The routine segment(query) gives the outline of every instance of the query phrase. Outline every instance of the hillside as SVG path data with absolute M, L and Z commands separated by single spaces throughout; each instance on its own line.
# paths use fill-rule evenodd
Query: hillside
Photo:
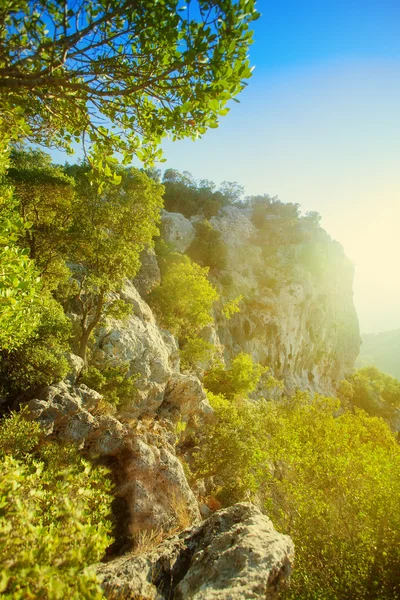
M 361 368 L 367 366 L 374 366 L 400 380 L 400 329 L 373 334 L 362 334 L 362 343 L 359 355 L 356 362 L 356 367 Z

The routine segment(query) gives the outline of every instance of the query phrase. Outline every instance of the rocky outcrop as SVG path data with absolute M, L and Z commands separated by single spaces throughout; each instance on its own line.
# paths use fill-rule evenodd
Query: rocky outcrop
M 141 266 L 133 281 L 133 283 L 136 289 L 142 297 L 146 296 L 160 283 L 161 279 L 160 271 L 155 253 L 153 249 L 147 249 L 142 251 L 140 258 Z
M 29 401 L 30 416 L 42 425 L 45 435 L 67 443 L 72 443 L 94 459 L 110 459 L 116 485 L 115 494 L 126 507 L 126 518 L 124 535 L 134 535 L 138 530 L 165 528 L 196 522 L 200 517 L 196 499 L 187 482 L 182 466 L 175 453 L 175 440 L 174 428 L 169 421 L 150 419 L 123 423 L 116 417 L 103 413 L 102 396 L 84 385 L 74 386 L 64 382 L 44 389 L 38 397 Z
M 133 285 L 128 281 L 119 296 L 132 307 L 132 315 L 124 320 L 109 319 L 106 325 L 97 331 L 92 358 L 94 365 L 101 369 L 123 365 L 128 365 L 129 369 L 128 374 L 136 376 L 135 386 L 136 390 L 133 396 L 124 403 L 124 409 L 125 417 L 135 418 L 145 414 L 154 414 L 162 403 L 166 386 L 173 372 L 179 369 L 179 354 L 176 340 L 168 331 L 160 329 L 150 308 L 141 297 Z
M 170 213 L 166 211 L 162 211 L 161 228 L 161 233 L 164 240 L 171 245 L 178 251 L 183 253 L 188 249 L 195 236 L 195 231 L 191 222 L 180 213 Z
M 167 387 L 165 391 L 163 403 L 159 412 L 173 422 L 180 420 L 187 423 L 193 418 L 200 419 L 204 422 L 210 421 L 213 414 L 213 410 L 210 405 L 201 383 L 197 377 L 178 373 L 174 373 L 169 380 Z
M 293 558 L 293 544 L 290 538 L 275 531 L 271 521 L 252 505 L 244 503 L 217 512 L 199 526 L 186 530 L 174 537 L 167 539 L 154 549 L 138 556 L 128 554 L 96 568 L 106 597 L 115 599 L 139 598 L 146 600 L 214 600 L 275 599 L 287 583 L 291 573 L 291 562 Z
M 252 209 L 228 206 L 210 220 L 213 227 L 219 231 L 227 249 L 227 264 L 225 270 L 213 276 L 216 282 L 222 283 L 222 295 L 224 300 L 240 295 L 244 296 L 239 311 L 228 322 L 218 310 L 216 316 L 218 341 L 224 348 L 225 359 L 229 360 L 242 351 L 251 354 L 254 360 L 269 367 L 276 378 L 283 379 L 289 392 L 297 388 L 333 395 L 340 380 L 353 369 L 360 345 L 358 321 L 353 302 L 353 267 L 338 243 L 332 240 L 324 230 L 303 218 L 288 222 L 276 215 L 267 215 L 262 229 L 256 227 L 252 221 Z

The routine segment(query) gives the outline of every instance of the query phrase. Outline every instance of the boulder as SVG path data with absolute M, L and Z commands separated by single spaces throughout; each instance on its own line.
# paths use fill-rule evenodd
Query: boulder
M 173 245 L 176 250 L 182 253 L 188 249 L 195 237 L 195 230 L 191 222 L 180 213 L 170 213 L 166 211 L 162 211 L 161 229 L 161 233 L 164 240 L 168 243 Z
M 200 381 L 196 376 L 177 373 L 173 373 L 169 380 L 165 391 L 163 403 L 160 408 L 159 413 L 173 421 L 181 420 L 187 423 L 192 417 L 200 418 L 204 421 L 209 421 L 213 415 L 213 410 L 208 401 L 204 390 Z
M 95 343 L 92 356 L 93 364 L 101 370 L 108 366 L 113 367 L 127 365 L 129 374 L 137 377 L 135 384 L 136 390 L 131 399 L 124 403 L 124 417 L 136 418 L 142 415 L 155 413 L 163 401 L 164 391 L 168 381 L 174 370 L 179 368 L 179 353 L 177 343 L 173 335 L 159 328 L 150 307 L 146 304 L 132 284 L 127 283 L 120 295 L 123 300 L 132 306 L 132 315 L 124 320 L 109 319 L 106 324 L 96 332 Z
M 254 599 L 266 600 L 275 599 L 288 583 L 291 572 L 294 550 L 292 540 L 274 529 L 272 522 L 253 505 L 243 503 L 215 513 L 200 525 L 186 530 L 172 538 L 166 539 L 152 550 L 140 555 L 133 554 L 120 557 L 106 564 L 98 565 L 96 569 L 106 597 L 115 599 L 140 598 L 144 600 L 232 600 Z
M 156 287 L 161 283 L 161 275 L 154 249 L 150 248 L 149 249 L 143 250 L 140 257 L 141 266 L 133 281 L 135 287 L 142 296 L 146 296 Z

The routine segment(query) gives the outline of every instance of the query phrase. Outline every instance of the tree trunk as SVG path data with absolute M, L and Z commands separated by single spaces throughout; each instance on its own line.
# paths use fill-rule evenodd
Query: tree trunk
M 87 364 L 87 359 L 86 355 L 88 342 L 91 334 L 97 325 L 101 317 L 104 304 L 105 290 L 101 290 L 97 300 L 97 304 L 94 316 L 90 322 L 86 327 L 82 324 L 82 334 L 81 336 L 78 354 L 84 361 L 84 366 L 88 365 Z

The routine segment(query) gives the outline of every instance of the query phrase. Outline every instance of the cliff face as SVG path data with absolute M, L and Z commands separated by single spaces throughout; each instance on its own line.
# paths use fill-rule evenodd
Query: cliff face
M 278 214 L 265 214 L 261 222 L 255 218 L 254 209 L 229 206 L 210 219 L 211 226 L 220 233 L 226 256 L 224 267 L 217 271 L 211 269 L 211 278 L 218 287 L 223 302 L 241 296 L 240 311 L 227 321 L 220 309 L 215 310 L 215 331 L 208 331 L 209 338 L 222 346 L 224 359 L 228 361 L 242 351 L 251 354 L 255 361 L 268 366 L 276 377 L 283 379 L 289 392 L 297 388 L 333 395 L 341 379 L 353 369 L 360 345 L 359 325 L 353 302 L 353 268 L 339 243 L 332 241 L 326 232 L 310 219 L 305 218 L 289 219 Z M 180 251 L 185 247 L 184 240 L 192 241 L 190 222 L 181 215 L 164 214 L 164 221 L 169 225 L 163 229 L 164 238 Z M 198 217 L 190 219 L 195 226 Z

